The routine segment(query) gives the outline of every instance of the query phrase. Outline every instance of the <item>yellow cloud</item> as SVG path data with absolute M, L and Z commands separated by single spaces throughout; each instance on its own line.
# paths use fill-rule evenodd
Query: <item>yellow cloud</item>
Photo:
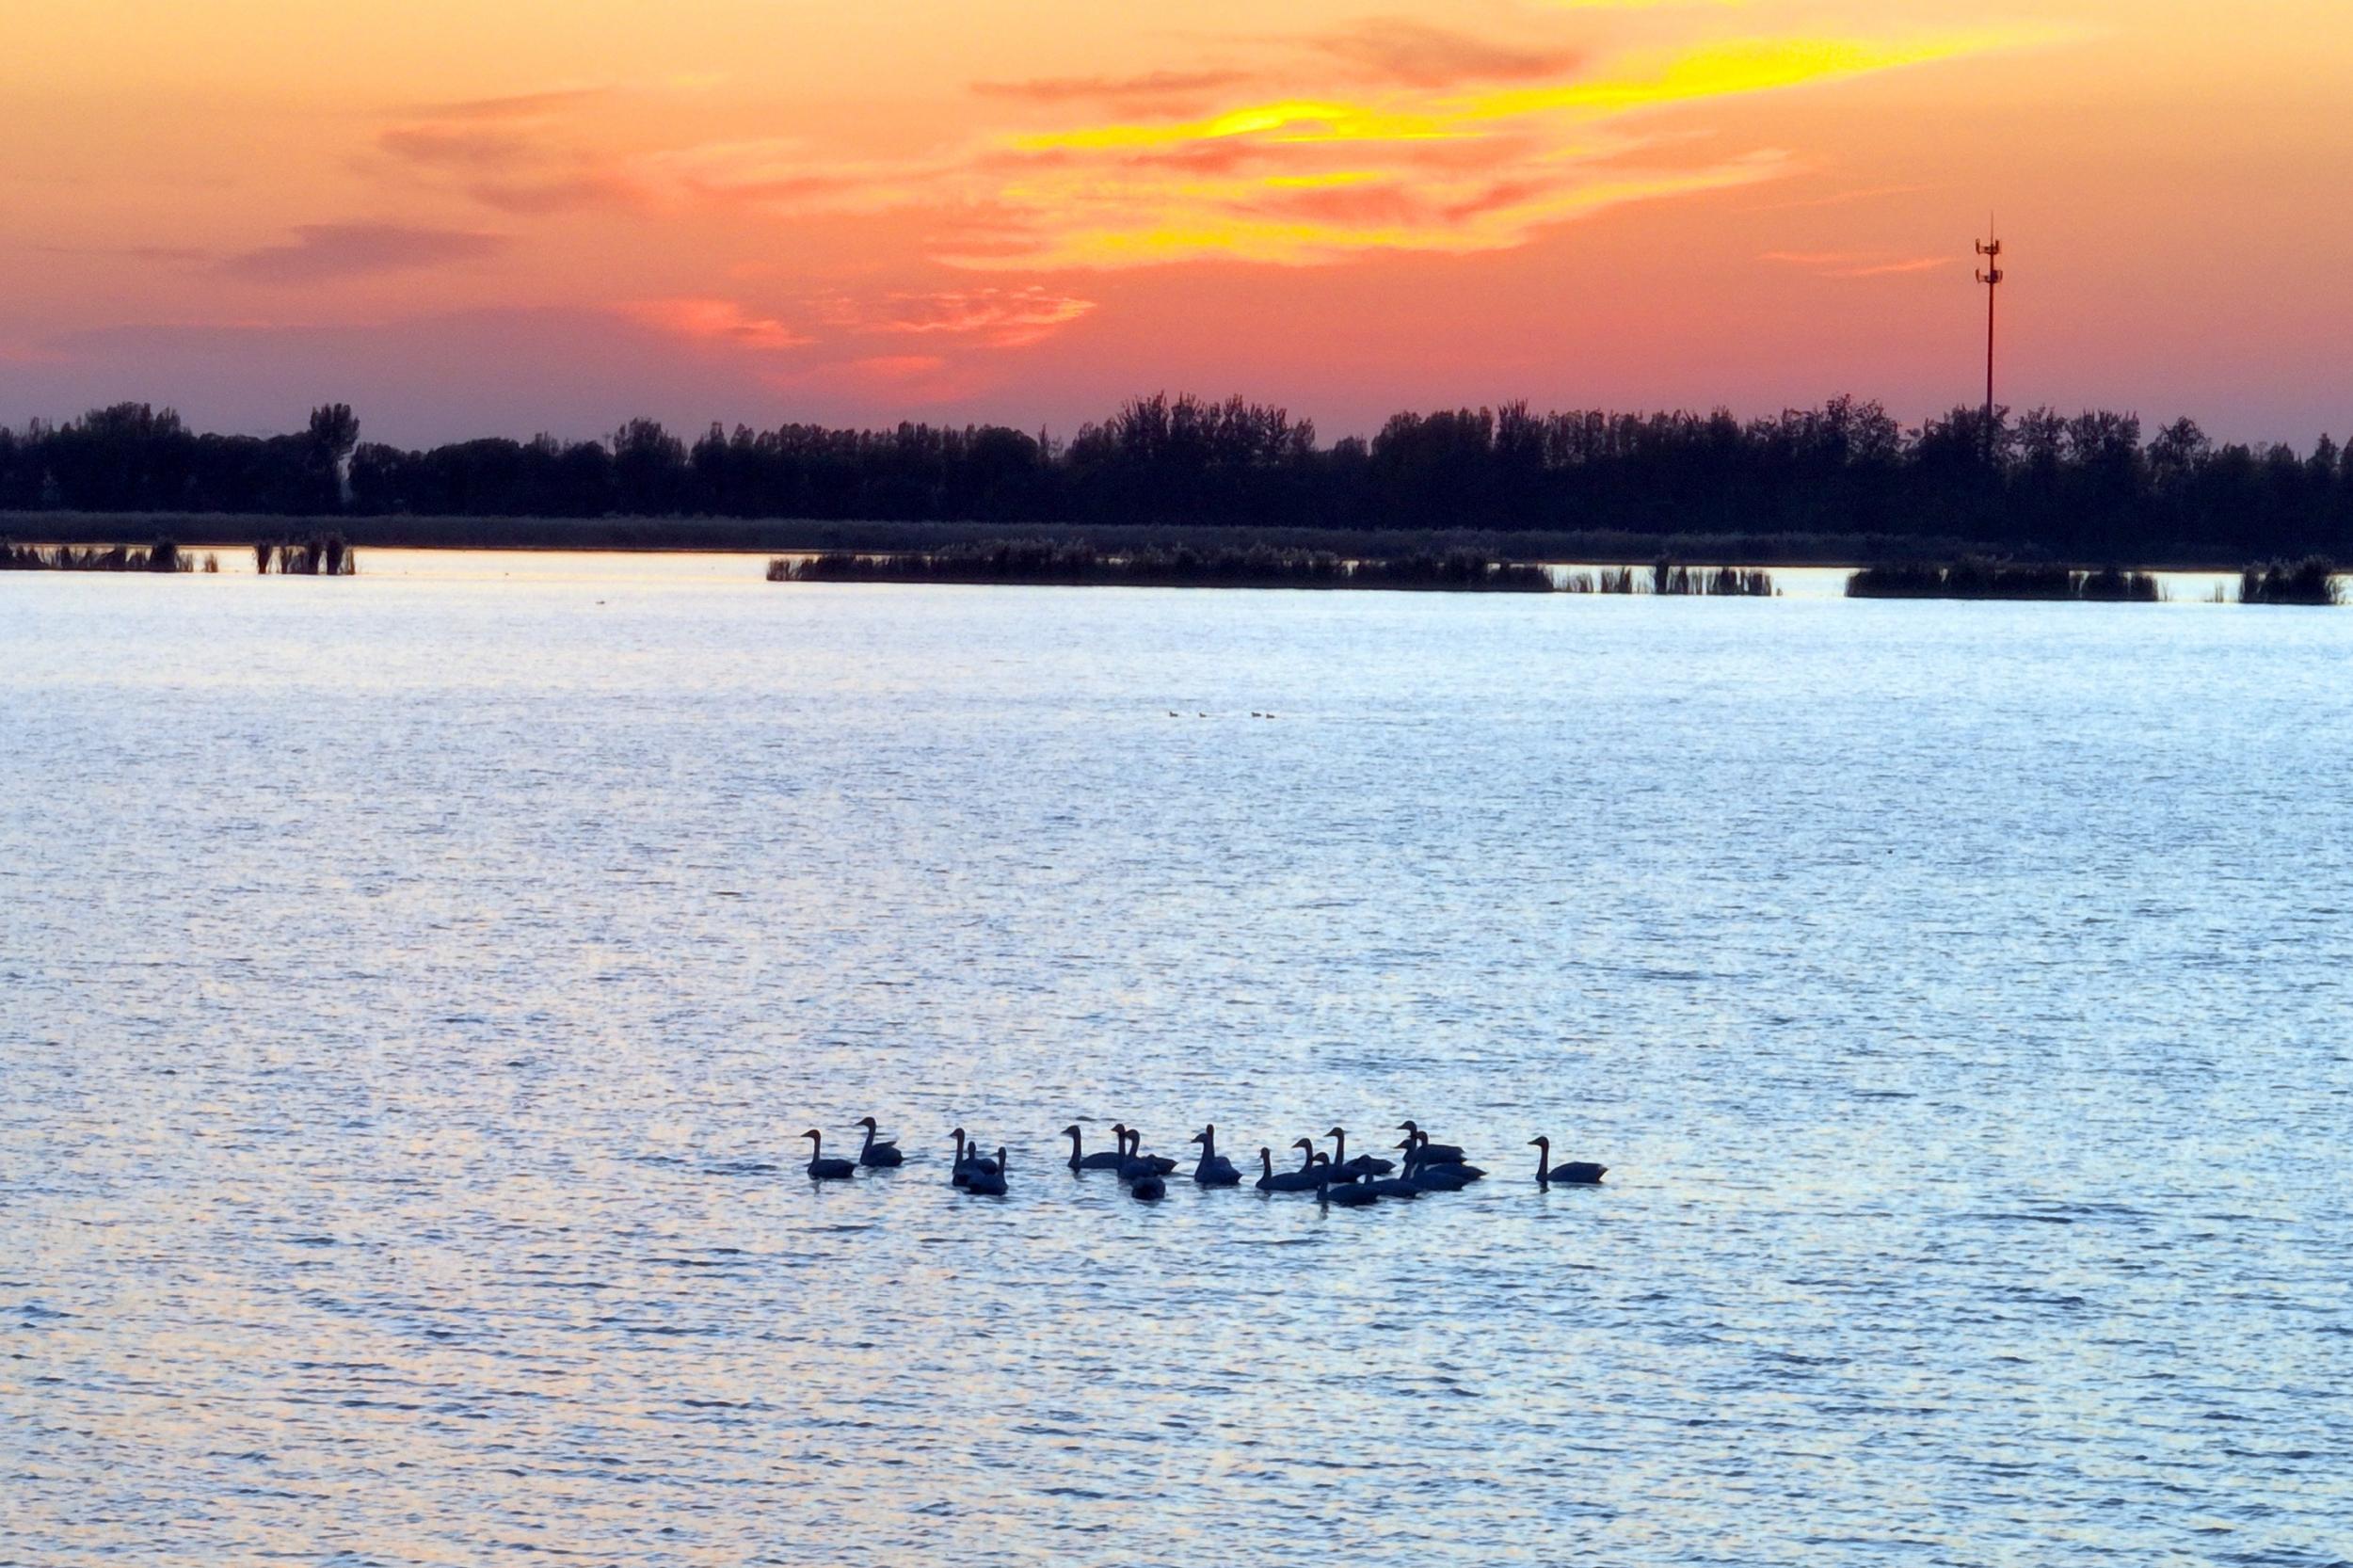
M 1984 29 L 1893 41 L 1829 39 L 1752 39 L 1709 45 L 1657 60 L 1649 70 L 1589 82 L 1501 90 L 1475 98 L 1465 111 L 1466 119 L 1494 120 L 1561 110 L 1625 110 L 1814 85 L 2043 41 L 2053 36 L 2049 29 Z
M 1619 59 L 1566 80 L 1499 87 L 1434 87 L 1399 81 L 1373 96 L 1300 95 L 1178 118 L 1140 118 L 998 136 L 929 160 L 887 165 L 826 162 L 797 144 L 764 142 L 689 150 L 654 160 L 690 195 L 803 212 L 925 211 L 938 215 L 934 255 L 955 265 L 986 269 L 1116 268 L 1211 257 L 1303 265 L 1380 249 L 1465 253 L 1522 246 L 1541 228 L 1616 206 L 1759 183 L 1787 171 L 1787 161 L 1768 152 L 1669 165 L 1659 142 L 1637 138 L 1628 126 L 1637 112 L 1834 82 L 2041 41 L 2049 30 L 1990 29 L 1870 38 L 1739 38 Z

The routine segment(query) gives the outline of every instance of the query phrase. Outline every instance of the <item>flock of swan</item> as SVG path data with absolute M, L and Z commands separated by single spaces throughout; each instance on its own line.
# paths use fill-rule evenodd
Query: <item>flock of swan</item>
M 1276 1170 L 1271 1147 L 1257 1149 L 1261 1172 L 1254 1184 L 1259 1192 L 1310 1193 L 1330 1204 L 1357 1208 L 1385 1199 L 1411 1199 L 1429 1193 L 1458 1192 L 1486 1176 L 1458 1145 L 1439 1144 L 1410 1119 L 1400 1124 L 1399 1161 L 1368 1154 L 1347 1155 L 1345 1128 L 1336 1126 L 1323 1135 L 1335 1144 L 1328 1156 L 1305 1136 L 1289 1145 L 1303 1154 L 1298 1168 Z M 1085 1152 L 1081 1128 L 1074 1123 L 1060 1132 L 1071 1142 L 1067 1167 L 1073 1174 L 1112 1171 L 1134 1199 L 1150 1202 L 1163 1197 L 1179 1162 L 1172 1158 L 1143 1153 L 1143 1133 L 1123 1124 L 1113 1124 L 1114 1150 Z M 896 1142 L 882 1140 L 876 1119 L 869 1115 L 854 1124 L 864 1130 L 863 1144 L 856 1160 L 824 1155 L 822 1131 L 812 1128 L 802 1135 L 813 1144 L 806 1173 L 814 1181 L 850 1180 L 861 1171 L 894 1170 L 905 1162 Z M 973 1196 L 1007 1195 L 1007 1149 L 1000 1144 L 991 1156 L 960 1127 L 952 1131 L 955 1151 L 950 1169 L 952 1186 Z M 1538 1152 L 1536 1184 L 1600 1184 L 1609 1167 L 1589 1161 L 1552 1162 L 1550 1140 L 1541 1135 L 1529 1142 Z M 1244 1174 L 1217 1150 L 1213 1123 L 1188 1140 L 1201 1149 L 1192 1178 L 1204 1188 L 1241 1186 Z

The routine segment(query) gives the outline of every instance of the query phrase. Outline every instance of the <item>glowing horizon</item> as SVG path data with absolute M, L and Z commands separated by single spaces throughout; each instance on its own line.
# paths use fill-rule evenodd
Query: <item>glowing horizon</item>
M 1656 4 L 1404 0 L 1379 10 L 1305 0 L 1275 24 L 1232 0 L 1189 7 L 1183 26 L 1142 27 L 1062 0 L 912 0 L 883 15 L 826 16 L 757 0 L 680 0 L 653 20 L 624 0 L 576 0 L 558 27 L 524 0 L 356 2 L 326 15 L 286 0 L 112 0 L 119 26 L 44 12 L 0 59 L 0 125 L 20 153 L 0 180 L 0 421 L 66 417 L 117 399 L 171 405 L 203 426 L 289 427 L 312 402 L 351 401 L 375 436 L 411 443 L 475 433 L 590 435 L 643 412 L 680 424 L 990 420 L 1066 428 L 1133 392 L 1177 389 L 1284 402 L 1339 434 L 1396 408 L 1523 399 L 1544 406 L 1783 408 L 1852 391 L 1911 418 L 1973 400 L 1981 311 L 1968 245 L 1996 208 L 2012 253 L 2004 401 L 2191 414 L 2220 433 L 2300 440 L 2345 424 L 2342 372 L 2353 337 L 2329 306 L 2353 241 L 2332 214 L 2353 160 L 2327 129 L 2330 87 L 2353 61 L 2353 18 L 2313 0 L 2283 0 L 2220 39 L 2188 2 L 1873 6 L 1855 0 L 1698 0 Z

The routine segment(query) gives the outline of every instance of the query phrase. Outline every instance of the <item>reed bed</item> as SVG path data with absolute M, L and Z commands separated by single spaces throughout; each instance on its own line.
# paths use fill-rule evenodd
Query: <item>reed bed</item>
M 257 574 L 320 576 L 348 576 L 357 574 L 356 552 L 340 532 L 276 541 L 257 541 L 253 546 Z
M 1865 568 L 1849 575 L 1845 592 L 1849 598 L 1970 600 L 2075 602 L 2159 602 L 2164 595 L 2154 575 L 2112 568 L 2089 572 L 2066 567 L 1964 557 L 1952 563 L 1886 563 Z
M 1660 561 L 1643 573 L 1631 567 L 1606 568 L 1597 573 L 1576 569 L 1563 574 L 1557 586 L 1564 593 L 1712 597 L 1777 597 L 1779 592 L 1769 572 L 1758 568 L 1689 567 Z
M 1652 567 L 1652 592 L 1665 596 L 1735 597 L 1775 597 L 1776 591 L 1769 573 L 1761 569 L 1724 567 L 1713 568 L 1686 567 L 1662 559 Z
M 218 573 L 218 556 L 209 553 L 200 556 L 181 550 L 174 541 L 160 539 L 145 549 L 124 546 L 17 546 L 8 540 L 0 540 L 0 570 L 47 570 L 86 572 Z
M 2344 602 L 2344 585 L 2336 576 L 2333 562 L 2315 554 L 2294 562 L 2278 560 L 2248 566 L 2242 573 L 2238 600 L 2243 604 L 2333 606 Z
M 1106 553 L 1084 541 L 1019 538 L 951 545 L 936 551 L 877 553 L 830 552 L 804 558 L 772 558 L 766 576 L 773 582 L 1354 589 L 1549 593 L 1556 587 L 1549 573 L 1540 566 L 1501 561 L 1485 552 L 1466 550 L 1354 561 L 1333 552 L 1264 546 L 1205 550 L 1184 545 Z

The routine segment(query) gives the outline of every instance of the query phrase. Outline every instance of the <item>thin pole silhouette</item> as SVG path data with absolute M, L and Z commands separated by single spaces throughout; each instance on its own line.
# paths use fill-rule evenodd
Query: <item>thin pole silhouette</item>
M 1993 220 L 1990 215 L 1988 240 L 1976 242 L 1976 253 L 1988 261 L 1976 274 L 1977 283 L 1986 288 L 1988 303 L 1985 392 L 1983 415 L 1984 438 L 1989 462 L 1993 452 L 1995 385 L 1996 300 L 1999 286 L 2006 275 L 1999 264 L 2002 248 Z

